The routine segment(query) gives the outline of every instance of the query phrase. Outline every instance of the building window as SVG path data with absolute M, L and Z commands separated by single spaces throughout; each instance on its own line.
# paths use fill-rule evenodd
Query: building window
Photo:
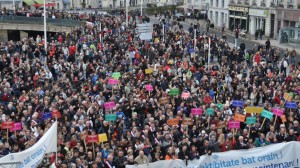
M 222 6 L 220 7 L 224 8 L 225 3 L 224 0 L 222 0 L 222 5 L 221 3 Z
M 288 3 L 293 4 L 293 0 L 288 0 Z
M 219 7 L 219 0 L 216 0 L 216 7 Z
M 210 0 L 210 4 L 212 5 L 209 6 L 213 6 L 213 0 Z

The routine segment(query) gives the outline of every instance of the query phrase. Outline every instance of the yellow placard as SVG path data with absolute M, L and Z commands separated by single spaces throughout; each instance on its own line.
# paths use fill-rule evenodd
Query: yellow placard
M 149 74 L 153 73 L 153 69 L 145 69 L 145 73 L 148 74 Z
M 159 38 L 155 38 L 154 41 L 154 43 L 158 43 L 159 42 Z
M 248 113 L 262 113 L 262 112 L 264 108 L 262 107 L 247 107 L 245 109 L 247 114 Z
M 106 133 L 101 133 L 103 134 L 98 134 L 99 143 L 100 142 L 107 142 L 108 140 Z

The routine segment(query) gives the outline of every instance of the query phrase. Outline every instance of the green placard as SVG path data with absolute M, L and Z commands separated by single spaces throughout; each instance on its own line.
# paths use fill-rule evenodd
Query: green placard
M 247 117 L 246 120 L 246 124 L 255 124 L 256 122 L 256 117 Z
M 174 96 L 179 95 L 179 89 L 177 88 L 173 89 L 170 89 L 169 95 Z
M 263 110 L 261 114 L 261 116 L 269 119 L 272 119 L 273 115 L 273 113 L 269 111 L 265 110 Z
M 223 108 L 223 104 L 219 103 L 221 104 L 217 104 L 217 106 L 221 111 Z
M 121 73 L 119 72 L 114 72 L 112 75 L 113 78 L 115 79 L 119 79 L 121 77 Z
M 214 113 L 214 109 L 213 108 L 209 108 L 206 110 L 206 114 L 209 115 L 213 115 Z
M 116 121 L 116 117 L 117 119 L 116 114 L 106 114 L 105 117 L 105 121 Z
M 287 93 L 293 98 L 294 97 L 294 93 Z

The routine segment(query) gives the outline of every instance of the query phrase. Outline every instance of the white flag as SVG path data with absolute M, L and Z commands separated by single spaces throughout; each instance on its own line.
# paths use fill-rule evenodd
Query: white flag
M 50 168 L 56 168 L 55 163 L 55 162 L 52 164 L 51 164 Z
M 4 168 L 8 167 L 23 168 L 27 168 L 32 167 L 30 168 L 35 168 L 39 165 L 43 158 L 45 154 L 58 151 L 57 150 L 57 122 L 55 122 L 51 127 L 42 137 L 38 142 L 31 147 L 24 151 L 17 153 L 12 153 L 1 158 L 0 160 L 1 166 L 4 166 Z

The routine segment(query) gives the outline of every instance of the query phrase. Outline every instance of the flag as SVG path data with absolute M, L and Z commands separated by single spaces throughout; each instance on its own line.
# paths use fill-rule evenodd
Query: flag
M 45 154 L 58 151 L 57 150 L 57 122 L 55 122 L 42 137 L 42 138 L 31 147 L 21 152 L 15 153 L 11 153 L 5 156 L 0 159 L 0 163 L 7 166 L 8 167 L 23 167 L 25 168 L 30 167 L 35 168 L 39 165 L 43 158 Z
M 52 164 L 51 164 L 50 168 L 56 168 L 55 163 L 54 163 Z

